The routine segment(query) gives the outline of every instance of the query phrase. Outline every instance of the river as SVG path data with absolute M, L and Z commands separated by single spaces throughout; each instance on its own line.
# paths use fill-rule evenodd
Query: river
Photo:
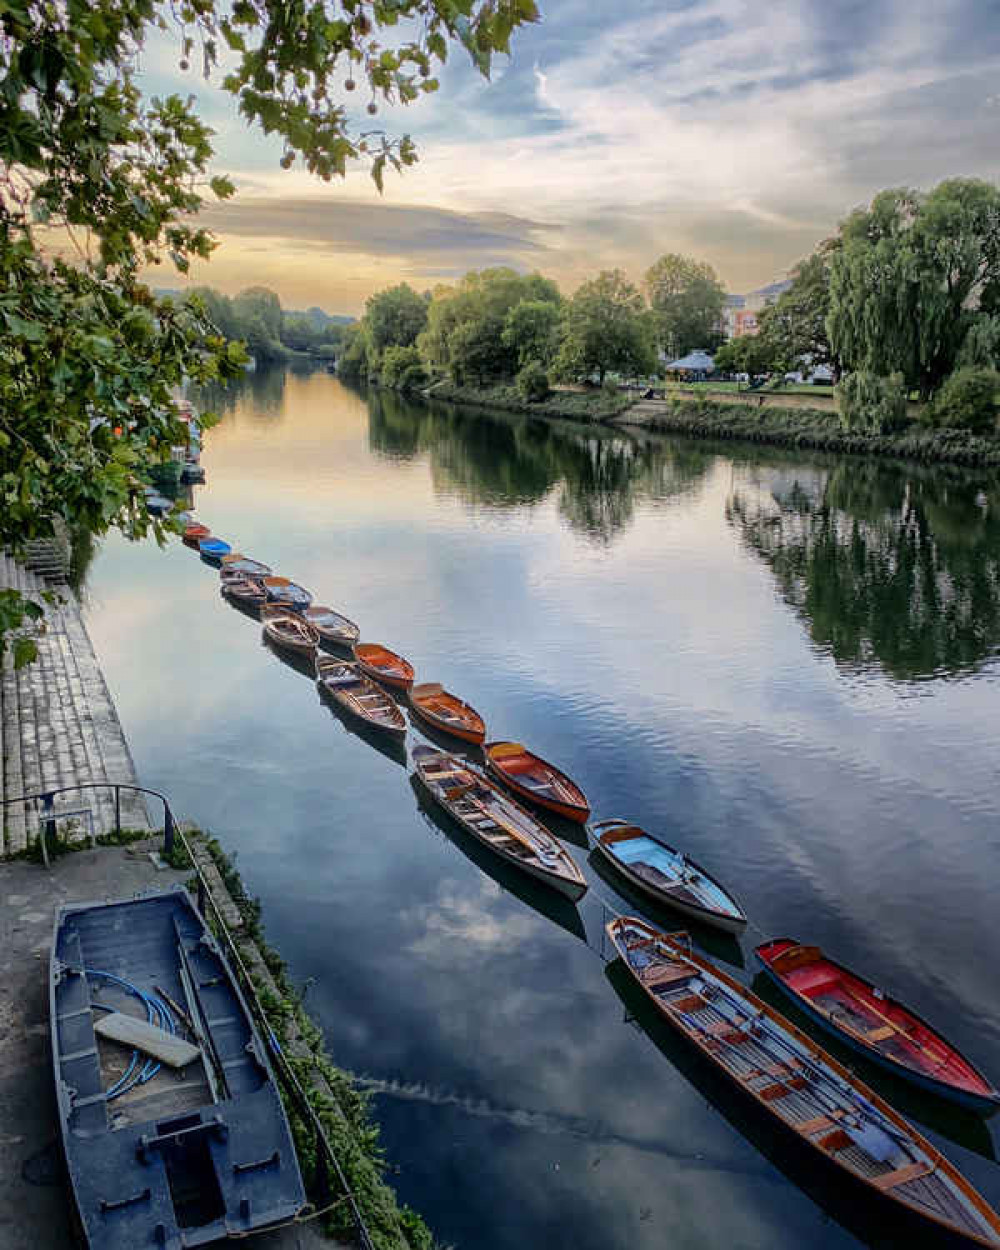
M 306 586 L 415 664 L 419 680 L 440 680 L 484 714 L 491 738 L 518 738 L 582 783 L 598 817 L 627 816 L 691 854 L 732 888 L 754 923 L 742 943 L 704 939 L 708 953 L 749 983 L 762 933 L 813 942 L 902 998 L 1000 1082 L 1000 1003 L 996 924 L 1000 813 L 996 755 L 1000 636 L 1000 482 L 957 472 L 702 443 L 405 403 L 393 395 L 359 396 L 328 375 L 277 370 L 248 377 L 223 397 L 224 420 L 207 435 L 196 513 L 218 535 Z M 85 583 L 86 615 L 142 779 L 230 849 L 336 1060 L 371 1090 L 398 1194 L 425 1215 L 441 1242 L 463 1250 L 835 1247 L 894 1243 L 891 1231 L 810 1168 L 646 1015 L 603 950 L 603 923 L 636 903 L 570 842 L 591 887 L 576 910 L 478 857 L 416 795 L 403 756 L 375 748 L 321 704 L 314 684 L 261 645 L 259 626 L 220 599 L 216 574 L 180 543 L 131 545 L 113 536 L 99 550 Z M 1000 1183 L 990 1124 L 898 1089 L 864 1069 L 998 1207 Z

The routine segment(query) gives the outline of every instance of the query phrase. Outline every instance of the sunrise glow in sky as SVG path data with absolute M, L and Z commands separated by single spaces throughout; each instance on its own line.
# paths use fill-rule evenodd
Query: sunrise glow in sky
M 370 293 L 402 279 L 422 290 L 491 264 L 544 271 L 568 291 L 601 268 L 622 267 L 635 279 L 664 251 L 682 251 L 711 262 L 730 291 L 745 291 L 778 277 L 835 229 L 838 220 L 885 185 L 929 186 L 947 176 L 970 175 L 1000 181 L 1000 0 L 615 0 L 541 0 L 545 21 L 516 35 L 510 59 L 498 58 L 491 82 L 480 78 L 461 49 L 453 49 L 437 95 L 381 116 L 388 129 L 415 136 L 421 163 L 400 177 L 390 174 L 380 198 L 363 167 L 340 183 L 322 184 L 299 168 L 280 170 L 281 144 L 245 127 L 230 97 L 177 67 L 178 45 L 164 34 L 148 44 L 143 63 L 146 90 L 193 92 L 217 136 L 216 172 L 228 172 L 240 188 L 236 199 L 206 213 L 223 246 L 191 276 L 231 293 L 251 283 L 273 287 L 287 307 L 321 306 L 331 313 L 359 313 Z M 179 285 L 173 276 L 160 269 L 150 277 L 158 285 Z M 368 99 L 359 91 L 347 98 L 362 112 Z

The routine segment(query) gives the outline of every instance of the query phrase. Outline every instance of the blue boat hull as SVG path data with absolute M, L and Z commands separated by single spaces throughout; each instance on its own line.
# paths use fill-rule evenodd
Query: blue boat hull
M 989 1114 L 997 1110 L 998 1102 L 995 1097 L 980 1096 L 957 1089 L 953 1086 L 917 1072 L 907 1066 L 891 1061 L 872 1048 L 865 1046 L 842 1031 L 832 1026 L 824 1015 L 808 1005 L 801 997 L 789 994 L 787 988 L 761 958 L 756 954 L 757 960 L 765 974 L 798 1009 L 819 1027 L 856 1053 L 893 1075 L 948 1101 L 981 1114 Z

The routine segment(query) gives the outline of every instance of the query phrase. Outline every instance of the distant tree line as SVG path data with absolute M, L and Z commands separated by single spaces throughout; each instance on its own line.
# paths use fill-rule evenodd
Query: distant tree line
M 322 357 L 337 357 L 350 319 L 332 317 L 317 307 L 304 312 L 284 311 L 277 293 L 261 286 L 251 286 L 231 297 L 211 287 L 193 287 L 186 294 L 188 300 L 196 303 L 221 336 L 226 340 L 245 343 L 247 350 L 259 364 L 287 360 L 295 353 L 306 353 Z
M 950 179 L 926 193 L 905 189 L 883 190 L 867 208 L 852 212 L 834 235 L 794 269 L 792 287 L 759 315 L 759 333 L 731 339 L 716 355 L 717 368 L 756 375 L 775 374 L 826 364 L 837 378 L 840 413 L 847 427 L 892 430 L 906 422 L 909 395 L 922 401 L 922 418 L 933 424 L 982 431 L 995 428 L 1000 387 L 1000 189 L 976 179 Z
M 658 371 L 658 349 L 671 357 L 698 347 L 712 348 L 720 340 L 725 291 L 710 267 L 680 255 L 662 256 L 648 271 L 642 289 L 619 270 L 601 272 L 565 299 L 554 282 L 538 273 L 523 275 L 507 267 L 472 271 L 456 284 L 420 294 L 404 283 L 370 297 L 362 320 L 348 331 L 339 371 L 347 378 L 375 378 L 399 390 L 426 386 L 429 378 L 447 376 L 458 384 L 480 386 L 516 380 L 526 399 L 543 398 L 552 380 L 604 382 L 608 373 L 646 377 Z

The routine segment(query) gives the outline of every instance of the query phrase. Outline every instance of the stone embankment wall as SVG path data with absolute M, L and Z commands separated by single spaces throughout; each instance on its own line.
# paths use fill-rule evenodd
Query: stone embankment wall
M 43 567 L 43 572 L 33 572 L 0 551 L 0 588 L 12 587 L 39 600 L 46 589 L 59 596 L 58 606 L 46 606 L 45 620 L 37 634 L 38 660 L 16 671 L 9 650 L 0 667 L 0 797 L 7 798 L 91 782 L 137 783 L 134 765 L 111 698 L 84 624 L 78 599 L 61 578 L 58 562 Z M 0 857 L 22 852 L 38 832 L 39 805 L 16 803 L 0 808 Z M 114 830 L 114 791 L 102 789 L 64 794 L 55 799 L 55 813 L 91 811 L 94 835 Z M 123 827 L 148 828 L 148 817 L 142 797 L 122 792 L 121 819 Z M 87 832 L 88 818 L 82 814 L 72 817 L 80 834 Z

